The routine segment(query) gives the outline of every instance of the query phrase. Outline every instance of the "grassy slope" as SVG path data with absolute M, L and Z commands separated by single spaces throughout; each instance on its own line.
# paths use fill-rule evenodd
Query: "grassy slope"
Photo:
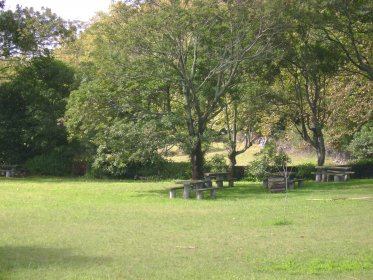
M 45 179 L 0 179 L 0 279 L 338 279 L 370 279 L 373 274 L 373 200 L 309 201 L 314 198 L 353 197 L 373 196 L 373 180 L 354 180 L 347 183 L 306 183 L 304 188 L 290 191 L 285 205 L 285 194 L 267 194 L 259 184 L 240 182 L 236 188 L 218 191 L 218 200 L 197 200 L 168 199 L 165 188 L 173 182 L 124 182 L 112 181 L 88 182 L 73 180 Z

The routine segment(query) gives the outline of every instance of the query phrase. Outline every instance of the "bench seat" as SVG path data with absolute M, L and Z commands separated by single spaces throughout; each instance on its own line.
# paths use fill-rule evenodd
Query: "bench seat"
M 171 199 L 176 197 L 176 190 L 183 189 L 184 189 L 184 186 L 177 186 L 169 188 L 169 198 Z

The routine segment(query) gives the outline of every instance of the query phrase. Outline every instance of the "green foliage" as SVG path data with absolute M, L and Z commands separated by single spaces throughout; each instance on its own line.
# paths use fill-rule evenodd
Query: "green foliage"
M 210 171 L 211 172 L 224 172 L 227 170 L 226 157 L 225 159 L 224 155 L 218 154 L 214 154 L 206 163 L 206 170 Z
M 63 176 L 70 176 L 72 172 L 72 169 L 74 154 L 70 147 L 65 146 L 61 146 L 46 154 L 36 156 L 26 161 L 25 166 L 29 172 L 33 175 L 40 175 Z
M 67 136 L 65 128 L 59 121 L 63 115 L 65 110 L 66 100 L 74 82 L 74 72 L 65 64 L 50 57 L 33 58 L 28 65 L 17 69 L 17 73 L 13 80 L 0 85 L 0 162 L 17 163 L 21 163 L 37 155 L 48 154 L 56 147 L 67 144 Z
M 270 173 L 282 171 L 286 167 L 290 160 L 289 156 L 281 149 L 277 149 L 275 142 L 270 142 L 265 145 L 264 149 L 257 154 L 257 158 L 247 166 L 246 175 L 247 180 L 252 181 L 261 181 L 265 179 Z
M 356 172 L 355 173 L 355 174 L 351 176 L 354 178 L 373 178 L 373 159 L 362 159 L 353 161 L 352 162 L 348 164 L 352 167 L 352 171 Z
M 352 154 L 352 155 L 358 159 L 368 159 L 373 157 L 373 123 L 368 123 L 367 125 L 363 126 L 361 130 L 359 132 L 355 133 L 353 138 L 348 147 L 348 149 Z
M 51 51 L 51 49 L 66 41 L 74 37 L 75 31 L 75 27 L 70 23 L 66 22 L 55 14 L 49 9 L 44 9 L 40 12 L 36 11 L 32 8 L 24 8 L 18 5 L 14 11 L 8 10 L 0 10 L 0 32 L 1 36 L 0 47 L 0 58 L 9 57 L 16 58 L 20 58 L 21 55 L 32 57 L 40 55 L 48 55 Z
M 297 165 L 296 168 L 296 175 L 295 175 L 297 178 L 312 179 L 315 177 L 310 173 L 315 172 L 315 165 L 311 163 L 307 163 L 305 164 Z

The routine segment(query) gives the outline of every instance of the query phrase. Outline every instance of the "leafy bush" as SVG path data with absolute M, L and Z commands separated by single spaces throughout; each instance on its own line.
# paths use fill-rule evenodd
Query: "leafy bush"
M 294 168 L 296 173 L 296 177 L 299 178 L 309 179 L 313 179 L 313 175 L 310 173 L 315 172 L 315 165 L 311 163 L 305 163 L 307 164 L 302 164 L 297 166 Z
M 271 173 L 278 171 L 279 167 L 282 172 L 282 167 L 287 165 L 290 161 L 289 157 L 282 149 L 278 150 L 274 142 L 270 142 L 272 143 L 267 143 L 263 150 L 257 154 L 258 158 L 252 162 L 247 166 L 246 175 L 246 179 L 250 181 L 262 181 Z
M 42 155 L 35 156 L 35 157 L 26 161 L 25 166 L 31 174 L 40 175 L 65 176 L 71 175 L 73 162 L 73 153 L 70 148 L 65 146 L 61 146 L 52 151 L 51 153 Z
M 362 127 L 361 131 L 355 133 L 353 140 L 349 143 L 348 149 L 356 159 L 368 159 L 373 157 L 373 123 L 370 123 Z
M 215 154 L 211 159 L 207 161 L 205 165 L 205 169 L 210 172 L 224 172 L 227 170 L 227 166 L 225 158 L 223 155 Z

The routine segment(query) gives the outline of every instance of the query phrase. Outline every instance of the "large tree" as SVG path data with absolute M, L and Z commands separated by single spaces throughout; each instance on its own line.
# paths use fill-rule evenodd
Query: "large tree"
M 35 58 L 25 67 L 20 67 L 12 81 L 1 83 L 0 85 L 0 162 L 13 163 L 22 163 L 26 160 L 40 154 L 46 154 L 53 150 L 55 147 L 67 144 L 67 134 L 64 126 L 58 121 L 64 114 L 66 102 L 74 81 L 74 72 L 67 66 L 61 62 L 49 57 L 43 57 L 39 58 Z
M 269 15 L 262 12 L 261 1 L 149 1 L 134 8 L 120 10 L 121 16 L 126 18 L 117 28 L 111 42 L 115 49 L 119 48 L 126 50 L 131 66 L 123 65 L 131 68 L 132 74 L 127 78 L 142 79 L 146 87 L 154 85 L 154 81 L 161 81 L 173 88 L 174 102 L 170 113 L 177 114 L 184 124 L 179 131 L 185 137 L 179 137 L 182 146 L 189 155 L 192 165 L 193 178 L 201 178 L 203 174 L 204 150 L 203 146 L 206 129 L 209 123 L 222 109 L 223 98 L 233 86 L 240 82 L 241 74 L 246 65 L 250 62 L 263 59 L 267 56 L 270 49 L 270 35 L 273 31 L 270 24 Z

